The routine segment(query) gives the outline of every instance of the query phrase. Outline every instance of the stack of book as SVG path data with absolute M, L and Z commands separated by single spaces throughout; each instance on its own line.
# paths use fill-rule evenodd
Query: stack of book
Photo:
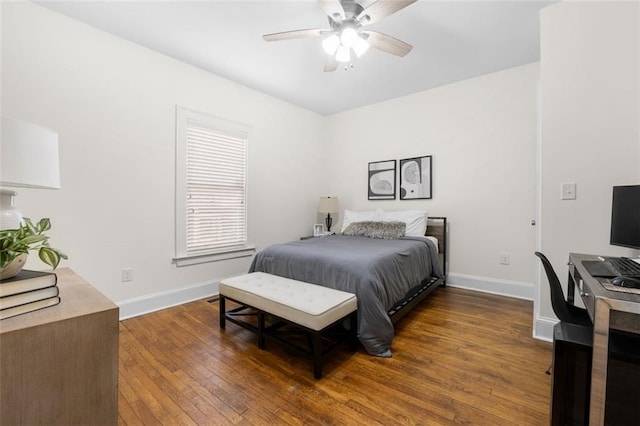
M 60 303 L 59 290 L 57 283 L 57 277 L 55 273 L 38 271 L 23 270 L 14 277 L 0 281 L 0 320 L 52 306 L 54 306 Z

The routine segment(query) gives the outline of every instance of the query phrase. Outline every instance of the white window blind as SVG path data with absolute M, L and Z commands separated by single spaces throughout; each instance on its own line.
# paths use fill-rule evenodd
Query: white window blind
M 246 202 L 248 129 L 244 126 L 178 107 L 177 162 L 177 245 L 176 254 L 178 258 L 203 255 L 209 253 L 231 252 L 246 249 L 247 241 L 247 207 Z

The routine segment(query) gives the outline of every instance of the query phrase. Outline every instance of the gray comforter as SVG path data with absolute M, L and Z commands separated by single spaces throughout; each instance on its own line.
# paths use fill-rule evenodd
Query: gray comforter
M 260 271 L 341 290 L 356 294 L 358 303 L 358 336 L 365 349 L 372 355 L 381 356 L 390 356 L 394 329 L 387 312 L 394 304 L 401 300 L 410 289 L 418 285 L 426 278 L 433 276 L 442 276 L 434 244 L 426 239 L 407 237 L 391 240 L 335 235 L 324 237 L 273 245 L 257 253 L 250 267 L 250 272 Z

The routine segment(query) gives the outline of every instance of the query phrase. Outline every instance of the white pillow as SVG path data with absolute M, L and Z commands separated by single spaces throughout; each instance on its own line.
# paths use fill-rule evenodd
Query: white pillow
M 380 210 L 372 211 L 360 211 L 344 210 L 341 232 L 344 232 L 348 225 L 354 222 L 373 221 L 381 221 L 380 216 L 381 212 Z
M 405 236 L 424 236 L 427 228 L 428 212 L 423 210 L 403 210 L 401 211 L 383 211 L 379 220 L 387 222 L 396 221 L 404 222 L 406 226 Z

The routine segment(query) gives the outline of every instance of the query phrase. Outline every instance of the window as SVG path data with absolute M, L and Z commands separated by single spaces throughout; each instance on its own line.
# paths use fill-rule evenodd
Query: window
M 246 196 L 248 127 L 177 106 L 176 167 L 176 261 L 179 266 L 196 263 L 251 255 L 255 249 L 247 246 L 247 209 Z

